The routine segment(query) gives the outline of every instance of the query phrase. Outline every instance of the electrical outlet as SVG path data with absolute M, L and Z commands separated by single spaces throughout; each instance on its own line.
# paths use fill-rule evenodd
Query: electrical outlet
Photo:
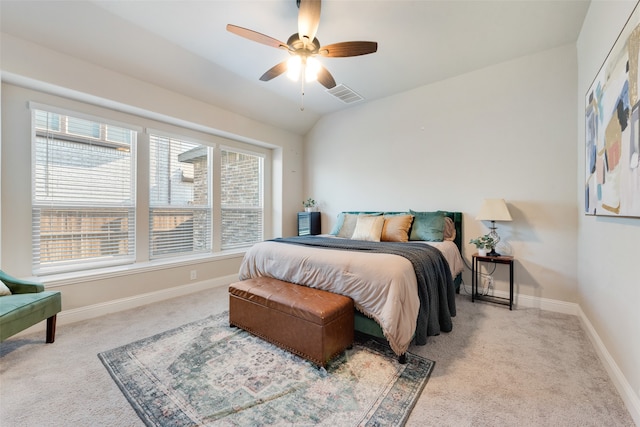
M 489 276 L 488 279 L 488 287 L 491 289 L 495 288 L 494 287 L 494 280 L 492 276 Z
M 190 279 L 193 280 L 197 279 L 197 270 L 191 270 L 190 273 Z

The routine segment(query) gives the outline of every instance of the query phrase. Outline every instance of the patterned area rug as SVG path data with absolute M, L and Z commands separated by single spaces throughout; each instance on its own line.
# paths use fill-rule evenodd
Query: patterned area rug
M 97 355 L 140 417 L 148 426 L 273 425 L 325 425 L 329 426 L 370 425 L 400 426 L 404 424 L 428 380 L 435 362 L 409 353 L 407 364 L 401 365 L 388 347 L 376 341 L 356 342 L 353 348 L 331 361 L 325 370 L 228 324 L 228 313 L 225 312 Z

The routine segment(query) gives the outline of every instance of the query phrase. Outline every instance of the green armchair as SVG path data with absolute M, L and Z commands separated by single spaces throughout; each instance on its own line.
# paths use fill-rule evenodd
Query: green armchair
M 17 279 L 0 270 L 0 280 L 12 291 L 10 295 L 0 296 L 0 342 L 17 333 L 45 320 L 47 320 L 46 343 L 53 343 L 55 339 L 55 333 L 57 313 L 61 312 L 61 294 L 57 291 L 45 291 L 43 284 Z

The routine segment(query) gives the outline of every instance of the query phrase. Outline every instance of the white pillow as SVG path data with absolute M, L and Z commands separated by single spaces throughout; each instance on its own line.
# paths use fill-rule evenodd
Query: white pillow
M 357 222 L 358 216 L 357 214 L 352 214 L 346 213 L 344 216 L 343 223 L 337 235 L 339 237 L 347 238 L 351 238 Z
M 384 216 L 367 216 L 359 215 L 357 221 L 356 226 L 351 239 L 356 240 L 372 241 L 379 242 L 384 224 Z
M 4 283 L 0 281 L 0 296 L 6 296 L 11 295 L 11 291 L 10 290 Z

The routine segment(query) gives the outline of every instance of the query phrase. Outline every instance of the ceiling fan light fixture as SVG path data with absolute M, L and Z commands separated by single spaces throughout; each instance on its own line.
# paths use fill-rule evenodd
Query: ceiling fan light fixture
M 305 72 L 305 80 L 308 82 L 316 81 L 321 67 L 319 62 L 316 58 L 312 57 L 308 57 L 306 61 Z
M 293 55 L 287 62 L 287 77 L 294 81 L 298 81 L 301 73 L 302 67 L 302 58 L 297 55 Z
M 287 62 L 287 77 L 294 81 L 298 81 L 302 75 L 306 82 L 316 81 L 320 70 L 321 66 L 318 60 L 312 57 L 308 57 L 297 55 L 293 55 Z
M 298 19 L 298 32 L 291 35 L 285 43 L 264 34 L 245 28 L 230 24 L 226 27 L 229 32 L 256 42 L 275 48 L 287 50 L 292 57 L 275 65 L 265 72 L 259 79 L 266 82 L 284 73 L 293 81 L 302 81 L 302 94 L 304 95 L 304 83 L 317 81 L 328 90 L 336 86 L 335 80 L 329 71 L 315 59 L 316 54 L 325 57 L 350 57 L 370 54 L 377 52 L 377 42 L 365 41 L 356 41 L 340 42 L 322 46 L 315 36 L 319 25 L 321 8 L 321 0 L 296 0 L 299 8 Z

